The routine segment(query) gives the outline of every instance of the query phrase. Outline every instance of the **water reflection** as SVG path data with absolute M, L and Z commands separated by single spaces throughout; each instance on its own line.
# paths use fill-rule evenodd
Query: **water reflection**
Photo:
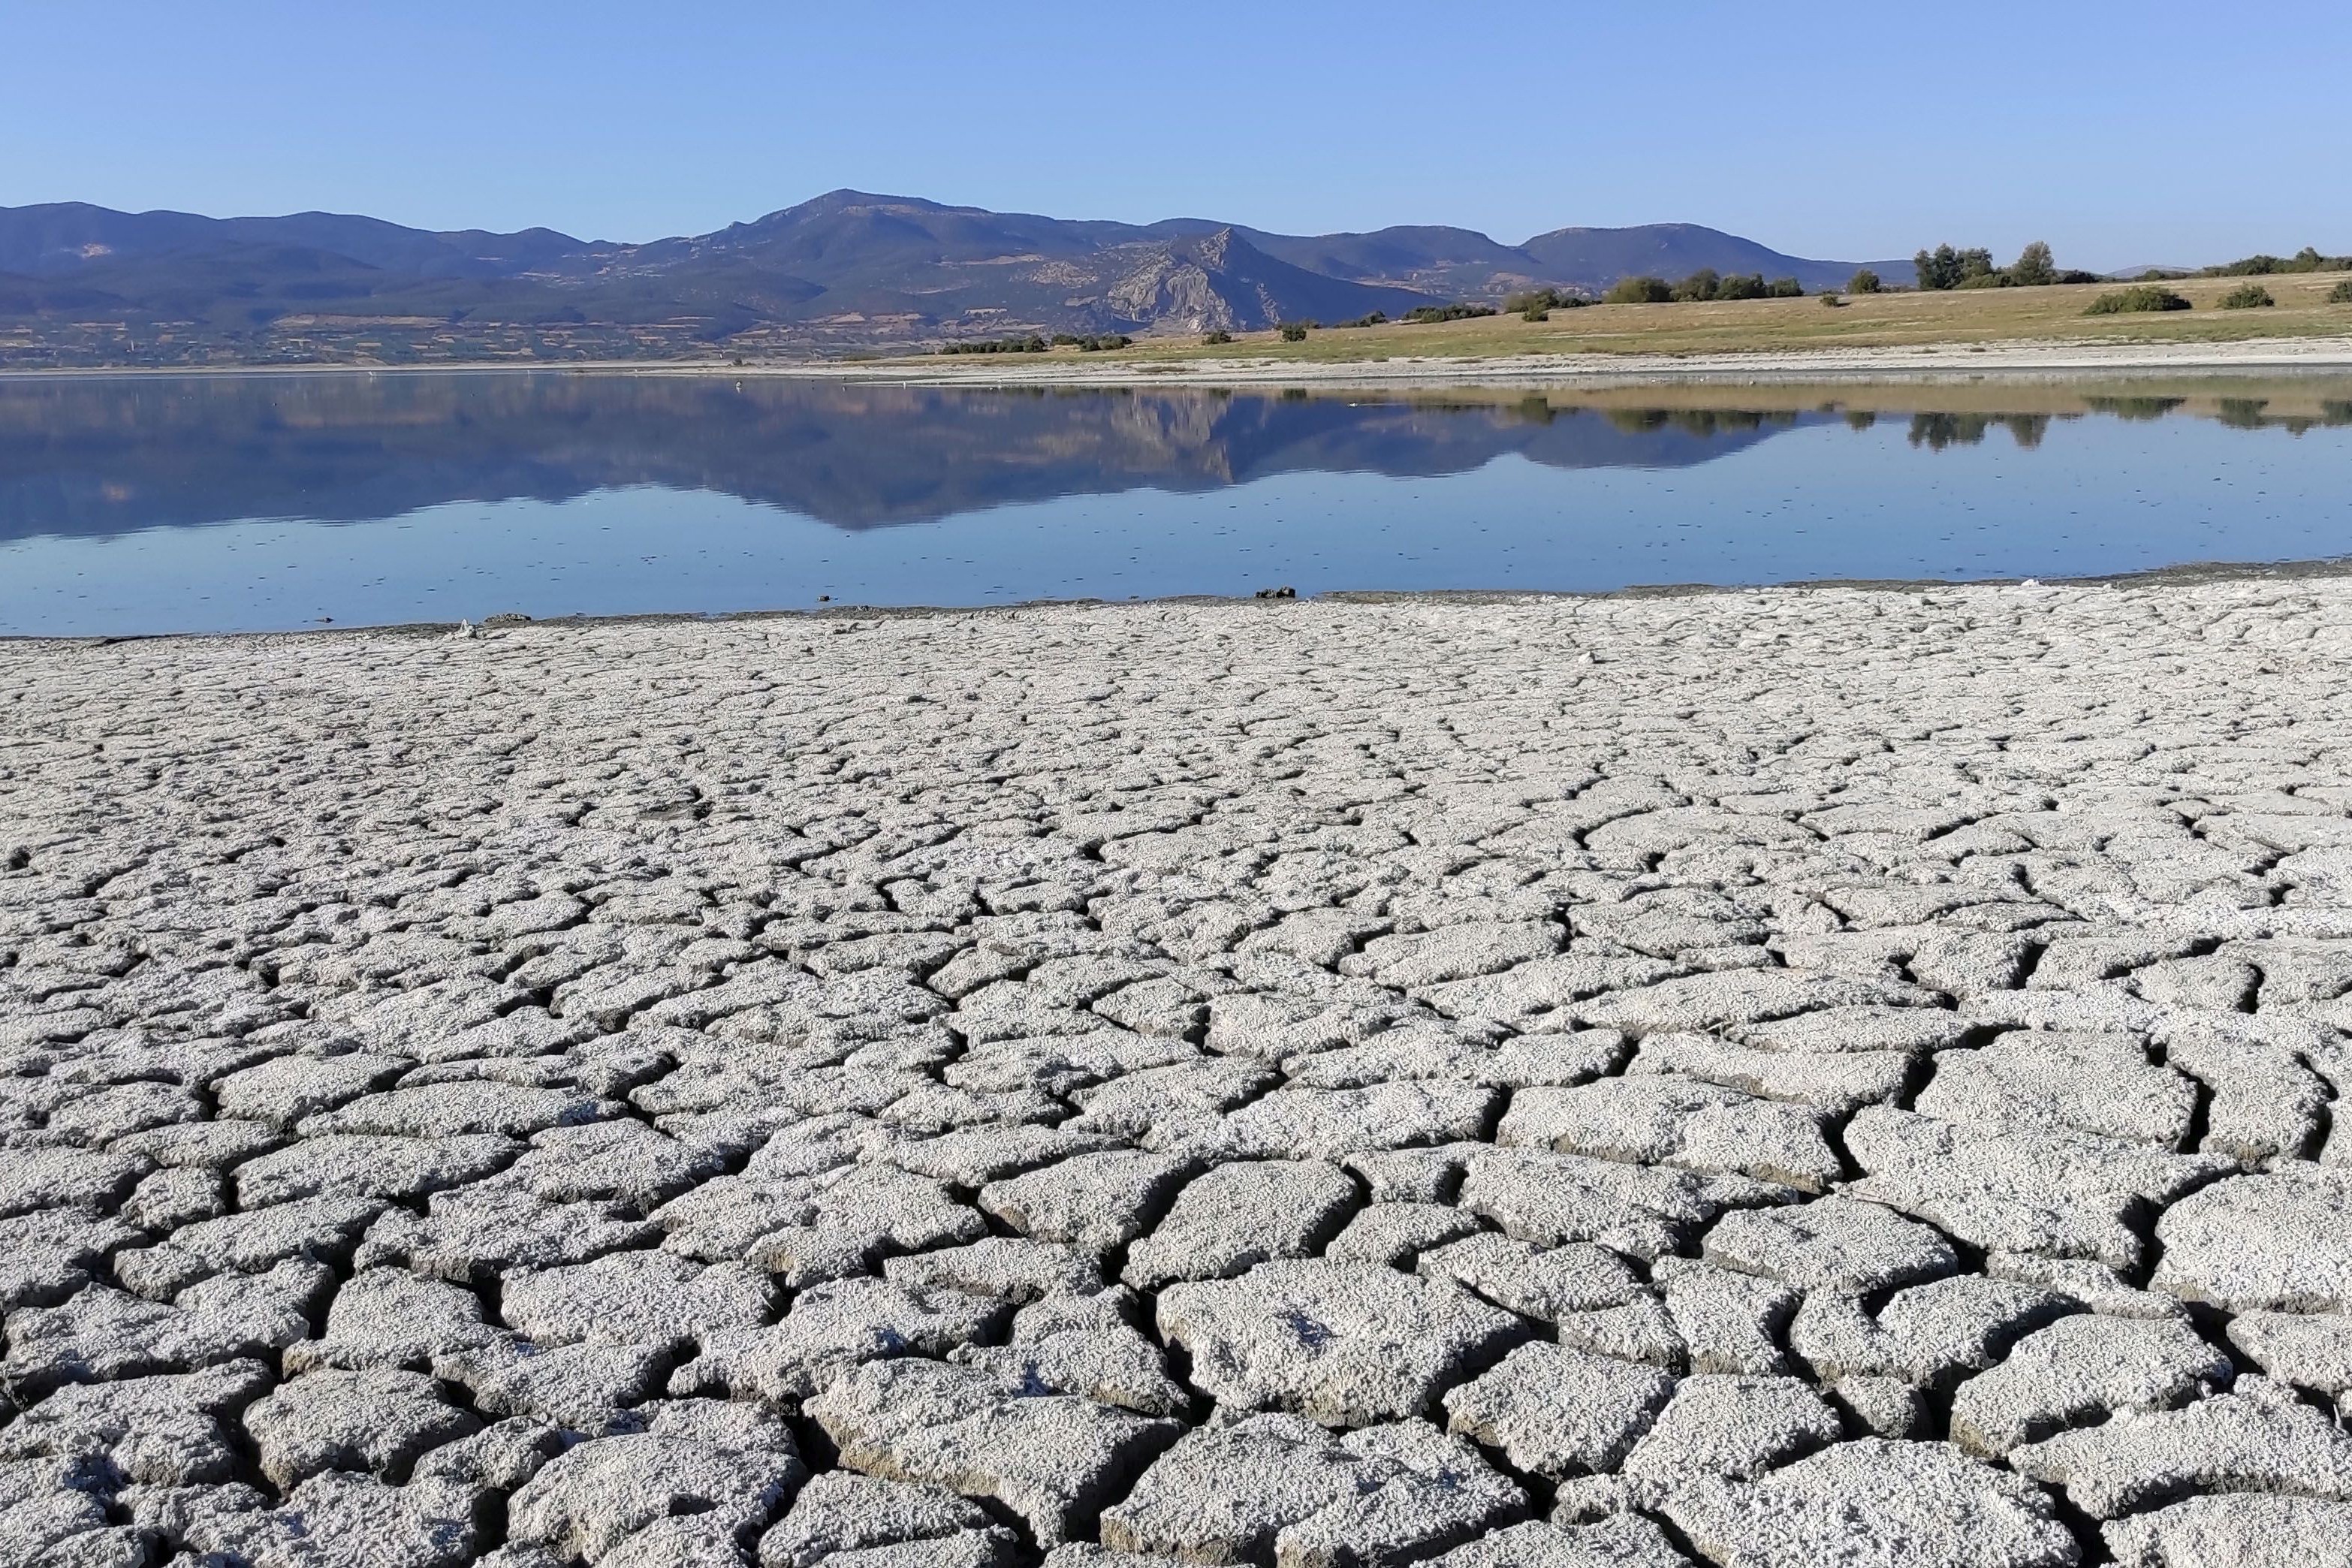
M 1637 389 L 1600 393 L 1430 396 L 1179 390 L 966 390 L 748 378 L 517 374 L 51 379 L 0 382 L 0 539 L 108 534 L 253 519 L 349 522 L 392 518 L 455 502 L 565 501 L 600 491 L 646 488 L 724 494 L 850 530 L 926 521 L 1024 502 L 1135 490 L 1206 491 L 1292 473 L 1349 473 L 1417 479 L 1465 473 L 1513 455 L 1549 469 L 1677 469 L 1717 460 L 1786 433 L 1833 421 L 1867 432 L 1884 416 L 1907 419 L 1909 445 L 1935 452 L 1979 443 L 1998 428 L 2026 450 L 2048 440 L 2054 422 L 2187 416 L 2249 431 L 2352 425 L 2352 384 L 2320 379 L 2267 395 L 2232 389 L 2111 393 L 2045 387 Z
M 1294 392 L 964 390 L 733 377 L 542 374 L 0 379 L 0 633 L 104 635 L 556 615 L 1246 594 L 1258 590 L 1603 590 L 1640 584 L 2090 575 L 2195 563 L 2302 560 L 2352 554 L 2352 377 L 1821 387 L 1663 385 L 1433 396 Z
M 1205 490 L 1301 470 L 1423 478 L 1467 471 L 1515 452 L 1544 466 L 1672 468 L 1703 462 L 1797 422 L 1796 415 L 1740 425 L 1684 416 L 1659 421 L 1583 418 L 1538 399 L 1480 404 L 1203 393 L 991 391 L 704 378 L 520 374 L 197 378 L 0 384 L 0 537 L 96 533 L 257 518 L 377 520 L 454 501 L 566 500 L 600 490 L 648 487 L 726 493 L 852 530 L 920 521 L 1045 498 L 1138 489 Z

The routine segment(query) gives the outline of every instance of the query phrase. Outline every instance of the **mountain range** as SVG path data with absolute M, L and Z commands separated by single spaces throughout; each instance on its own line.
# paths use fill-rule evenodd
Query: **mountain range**
M 0 209 L 0 364 L 706 356 L 715 352 L 802 354 L 1032 332 L 1185 333 L 1255 330 L 1294 320 L 1342 320 L 1455 300 L 1490 302 L 1535 286 L 1595 294 L 1628 273 L 1679 276 L 1700 268 L 1796 278 L 1809 289 L 1843 286 L 1857 264 L 1790 257 L 1738 237 L 1691 224 L 1554 230 L 1512 247 L 1470 230 L 1426 226 L 1300 237 L 1196 218 L 1136 225 L 1013 214 L 843 190 L 709 234 L 634 244 L 577 239 L 549 229 L 425 231 L 364 216 L 319 213 L 220 219 L 167 211 L 131 214 L 76 203 Z

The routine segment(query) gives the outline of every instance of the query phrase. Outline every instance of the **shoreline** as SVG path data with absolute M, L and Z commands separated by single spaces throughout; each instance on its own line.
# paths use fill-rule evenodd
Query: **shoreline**
M 767 607 L 719 612 L 650 611 L 537 617 L 508 613 L 475 621 L 414 621 L 230 631 L 166 631 L 77 636 L 0 632 L 0 650 L 61 645 L 98 647 L 133 643 L 238 641 L 380 637 L 428 638 L 449 637 L 469 626 L 483 634 L 530 627 L 593 628 L 667 625 L 712 627 L 760 622 L 841 622 L 1018 616 L 1043 613 L 1294 605 L 1525 606 L 1849 593 L 1894 595 L 2100 588 L 2154 591 L 2245 583 L 2317 583 L 2352 576 L 2352 555 L 2276 562 L 2195 562 L 2116 574 L 2025 578 L 1810 579 L 1774 584 L 1659 583 L 1598 590 L 1436 589 L 1419 590 L 1341 590 L 1287 597 L 1251 595 L 1175 595 L 1129 599 L 1073 598 L 981 605 L 825 605 L 804 607 Z
M 1344 361 L 1255 359 L 1013 362 L 1027 356 L 987 356 L 991 363 L 944 363 L 940 356 L 735 364 L 717 362 L 483 362 L 398 365 L 290 364 L 0 369 L 0 383 L 60 380 L 267 376 L 528 374 L 758 378 L 944 386 L 1132 387 L 1148 385 L 1276 386 L 1612 385 L 1646 384 L 1890 381 L 1911 383 L 2102 374 L 2352 371 L 2352 335 L 2210 342 L 2021 341 L 1987 344 L 1955 342 L 1917 346 L 1700 353 L 1608 353 L 1390 357 Z

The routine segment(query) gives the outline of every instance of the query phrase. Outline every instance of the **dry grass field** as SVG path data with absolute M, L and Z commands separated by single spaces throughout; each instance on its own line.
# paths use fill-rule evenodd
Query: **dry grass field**
M 2326 298 L 2346 273 L 2279 275 L 2260 279 L 2277 301 L 2273 308 L 2223 310 L 2217 301 L 2244 279 L 2188 279 L 2169 285 L 2196 306 L 2192 310 L 2092 317 L 2083 312 L 2110 284 L 1843 297 L 1834 308 L 1819 297 L 1722 302 L 1599 306 L 1553 310 L 1547 321 L 1530 322 L 1510 314 L 1438 324 L 1316 330 L 1302 342 L 1284 342 L 1274 331 L 1237 334 L 1232 344 L 1211 346 L 1188 339 L 1148 339 L 1123 352 L 1083 355 L 1089 362 L 1258 359 L 1320 363 L 1424 356 L 1465 357 L 1580 353 L 1693 354 L 2039 341 L 2193 343 L 2352 333 L 2352 304 L 2330 304 Z M 1054 356 L 1082 357 L 1064 349 Z

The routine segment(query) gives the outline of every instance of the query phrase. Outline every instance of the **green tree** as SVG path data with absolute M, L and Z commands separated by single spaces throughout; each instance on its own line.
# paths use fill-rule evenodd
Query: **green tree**
M 1725 300 L 1742 300 L 1766 297 L 1767 286 L 1760 274 L 1731 275 L 1722 279 L 1715 298 Z
M 1283 341 L 1292 342 L 1304 342 L 1307 335 L 1307 328 L 1302 323 L 1286 323 L 1280 327 L 1280 335 Z
M 1621 279 L 1604 296 L 1604 304 L 1664 303 L 1672 298 L 1672 291 L 1664 280 L 1654 276 L 1643 275 Z
M 1874 294 L 1882 291 L 1883 285 L 1879 275 L 1870 268 L 1864 268 L 1856 270 L 1850 280 L 1847 292 L 1858 295 Z
M 1722 279 L 1717 269 L 1701 267 L 1673 286 L 1672 298 L 1678 301 L 1709 301 L 1720 297 Z
M 1958 250 L 1947 244 L 1938 246 L 1932 253 L 1922 249 L 1914 258 L 1921 289 L 1940 290 L 1969 286 L 1973 280 L 1997 276 L 1989 249 L 1979 247 Z
M 2007 270 L 2010 283 L 2021 287 L 2039 287 L 2055 283 L 2059 279 L 2051 247 L 2044 242 L 2037 240 L 2025 246 L 2017 259 Z

